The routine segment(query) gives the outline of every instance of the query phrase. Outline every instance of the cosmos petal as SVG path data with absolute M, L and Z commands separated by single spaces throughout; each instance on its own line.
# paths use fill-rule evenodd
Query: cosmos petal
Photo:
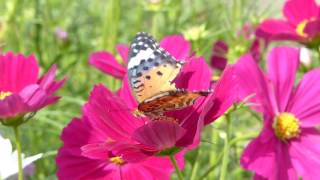
M 283 15 L 287 18 L 290 23 L 294 25 L 298 25 L 300 23 L 305 20 L 309 20 L 312 18 L 317 18 L 319 15 L 319 8 L 317 5 L 315 0 L 288 0 L 285 4 L 283 10 Z
M 115 77 L 116 78 L 121 79 L 125 76 L 127 69 L 118 63 L 114 56 L 108 52 L 100 51 L 98 52 L 92 53 L 89 58 L 89 63 L 98 69 L 107 74 Z
M 320 86 L 319 82 L 320 74 L 320 69 L 316 69 L 311 71 L 304 75 L 290 101 L 290 103 L 288 107 L 288 111 L 291 112 L 297 116 L 301 123 L 301 126 L 306 127 L 311 127 L 315 125 L 319 125 L 320 121 L 319 119 L 320 111 L 319 109 L 320 105 L 320 99 L 319 95 L 320 91 Z
M 207 124 L 212 122 L 222 115 L 226 111 L 236 102 L 238 101 L 238 96 L 233 92 L 237 92 L 238 88 L 238 85 L 236 79 L 235 68 L 233 67 L 227 67 L 224 71 L 221 77 L 218 81 L 212 93 L 207 97 L 204 108 L 207 112 L 204 118 L 204 123 Z
M 3 100 L 0 100 L 0 118 L 4 118 L 13 117 L 17 115 L 19 113 L 23 114 L 30 110 L 31 109 L 23 100 L 18 94 L 14 94 L 12 95 L 7 97 Z
M 109 149 L 107 145 L 107 143 L 90 143 L 92 144 L 87 144 L 81 147 L 81 148 L 82 153 L 80 154 L 88 158 L 93 159 L 99 159 L 104 160 L 108 159 L 109 153 Z
M 118 44 L 116 47 L 117 50 L 120 55 L 121 56 L 124 63 L 124 64 L 128 64 L 128 60 L 129 48 L 127 45 L 123 44 Z
M 11 52 L 6 53 L 8 54 L 0 55 L 0 91 L 9 91 L 13 93 L 16 93 L 23 89 L 26 86 L 31 84 L 35 84 L 37 81 L 39 70 L 39 66 L 34 56 L 25 57 L 21 54 L 16 55 Z
M 271 19 L 267 19 L 261 23 L 257 29 L 256 34 L 259 37 L 263 38 L 267 40 L 292 40 L 299 41 L 303 39 L 303 38 L 299 36 L 296 32 L 296 31 L 295 27 L 294 27 L 286 22 L 287 21 Z
M 276 148 L 276 159 L 275 159 L 277 168 L 276 166 L 275 171 L 274 173 L 267 176 L 268 178 L 271 177 L 275 177 L 275 179 L 283 179 L 294 180 L 298 179 L 298 177 L 296 171 L 293 166 L 291 161 L 292 157 L 290 155 L 288 151 L 288 144 L 282 143 L 283 142 L 278 142 Z
M 189 62 L 186 63 L 177 77 L 175 78 L 174 83 L 175 83 L 177 88 L 182 89 L 186 89 L 190 91 L 208 90 L 210 88 L 210 84 L 212 75 L 212 72 L 207 64 L 204 59 L 205 58 L 199 57 L 192 57 L 194 58 L 190 58 Z M 199 83 L 199 79 L 201 79 L 201 83 Z
M 161 120 L 157 121 L 153 121 L 139 128 L 133 133 L 132 138 L 138 142 L 148 147 L 153 148 L 160 151 L 165 149 L 174 147 L 176 143 L 186 132 L 186 130 L 178 125 L 177 123 L 171 122 L 167 120 Z M 165 134 L 164 132 L 165 129 Z
M 305 179 L 314 179 L 314 177 L 318 177 L 319 173 L 320 161 L 319 152 L 320 154 L 320 135 L 319 131 L 313 128 L 305 128 L 307 129 L 302 129 L 301 137 L 297 140 L 293 140 L 290 144 L 290 146 L 289 151 L 292 163 L 295 169 L 299 175 Z
M 222 70 L 226 67 L 227 63 L 227 56 L 226 58 L 229 48 L 228 46 L 224 41 L 220 40 L 214 44 L 212 52 L 211 61 L 210 60 L 211 67 L 221 70 Z
M 244 55 L 239 59 L 234 68 L 239 86 L 238 95 L 240 100 L 248 99 L 250 107 L 255 110 L 261 112 L 265 112 L 265 114 L 274 115 L 274 108 L 271 102 L 270 98 L 269 89 L 265 75 L 263 73 L 251 55 Z
M 190 51 L 191 47 L 190 43 L 182 36 L 180 35 L 170 35 L 172 36 L 167 36 L 161 40 L 160 45 L 160 46 L 166 50 L 174 57 L 179 60 L 186 60 L 189 56 Z
M 42 89 L 40 85 L 34 84 L 32 85 L 26 86 L 19 94 L 25 103 L 30 107 L 32 111 L 35 111 L 43 107 L 44 106 L 48 96 L 47 96 L 46 92 Z
M 122 87 L 117 91 L 117 95 L 122 98 L 122 99 L 126 101 L 126 105 L 127 104 L 129 109 L 132 109 L 132 111 L 136 108 L 138 107 L 138 103 L 134 96 L 133 96 L 129 82 L 128 77 L 127 75 L 126 75 L 123 80 L 122 83 Z
M 39 81 L 39 86 L 40 84 L 41 88 L 45 90 L 48 95 L 50 95 L 54 93 L 63 86 L 65 82 L 67 79 L 67 77 L 65 77 L 62 79 L 58 81 L 55 81 L 56 72 L 57 70 L 57 66 L 55 65 L 53 65 L 45 75 L 43 75 Z
M 258 137 L 250 142 L 243 152 L 242 157 L 241 155 L 240 163 L 242 167 L 248 170 L 251 170 L 264 177 L 268 177 L 268 175 L 274 174 L 276 166 L 276 162 L 275 159 L 276 155 L 275 153 L 276 143 L 276 139 L 274 138 L 268 138 L 268 140 L 263 137 L 265 137 L 270 136 L 272 132 L 267 129 L 265 129 Z
M 310 38 L 312 39 L 317 38 L 319 38 L 320 34 L 320 19 L 316 19 L 318 20 L 314 20 L 307 23 L 304 29 L 304 33 Z
M 277 104 L 277 108 L 280 113 L 285 111 L 292 92 L 295 81 L 295 75 L 297 71 L 299 63 L 299 52 L 297 49 L 283 46 L 284 47 L 277 47 L 272 49 L 268 56 L 268 77 L 272 82 L 274 91 Z
M 78 179 L 87 178 L 91 178 L 95 179 L 104 177 L 105 175 L 110 173 L 110 170 L 105 170 L 105 166 L 108 165 L 106 160 L 97 160 L 91 159 L 81 155 L 81 151 L 80 147 L 89 142 L 90 140 L 92 128 L 87 123 L 87 122 L 81 119 L 73 119 L 69 125 L 65 127 L 62 133 L 61 138 L 64 143 L 61 149 L 59 150 L 56 161 L 58 168 L 57 175 L 59 179 L 66 180 L 72 177 Z
M 90 123 L 98 131 L 100 130 L 105 132 L 111 139 L 120 141 L 122 140 L 126 140 L 130 139 L 131 134 L 135 131 L 135 129 L 143 125 L 144 122 L 134 117 L 132 113 L 123 100 L 114 94 L 108 89 L 101 85 L 96 85 L 90 95 L 88 103 L 84 106 L 83 113 L 87 116 Z

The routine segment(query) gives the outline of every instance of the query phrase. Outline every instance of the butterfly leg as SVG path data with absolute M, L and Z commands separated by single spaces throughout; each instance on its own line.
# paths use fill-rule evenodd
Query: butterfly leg
M 149 116 L 152 121 L 157 121 L 164 120 L 173 122 L 177 123 L 180 121 L 176 118 L 164 115 L 162 112 L 157 112 L 159 113 L 152 112 L 154 113 L 147 114 L 148 118 Z

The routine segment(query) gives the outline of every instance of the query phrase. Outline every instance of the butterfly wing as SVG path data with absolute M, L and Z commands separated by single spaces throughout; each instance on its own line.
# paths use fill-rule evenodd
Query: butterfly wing
M 130 47 L 129 53 L 128 70 L 128 75 L 131 87 L 135 96 L 139 103 L 138 109 L 145 114 L 155 119 L 158 118 L 168 118 L 163 116 L 163 112 L 180 109 L 184 108 L 193 104 L 196 99 L 201 96 L 206 96 L 210 93 L 208 91 L 188 92 L 185 90 L 178 90 L 172 82 L 181 70 L 183 63 L 177 60 L 167 52 L 159 46 L 159 44 L 149 35 L 147 33 L 141 32 L 135 38 Z
M 170 91 L 159 94 L 158 95 L 148 99 L 138 105 L 140 106 L 137 108 L 147 114 L 149 113 L 158 114 L 162 114 L 162 112 L 165 112 L 175 110 L 182 109 L 189 106 L 193 104 L 196 99 L 201 96 L 206 96 L 211 92 L 209 91 L 188 92 L 185 90 L 173 90 L 175 91 Z
M 151 36 L 146 33 L 142 32 L 137 34 L 135 38 L 130 47 L 129 53 L 128 72 L 129 79 L 131 87 L 135 96 L 139 103 L 144 101 L 157 95 L 162 93 L 176 90 L 176 86 L 172 82 L 178 74 L 182 66 L 182 62 L 177 61 L 176 59 L 163 49 L 159 45 Z

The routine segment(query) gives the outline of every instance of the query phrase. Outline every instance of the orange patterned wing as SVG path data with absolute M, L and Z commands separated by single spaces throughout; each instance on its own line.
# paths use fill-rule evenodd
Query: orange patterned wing
M 160 115 L 164 112 L 181 109 L 193 105 L 196 99 L 201 96 L 206 96 L 210 93 L 209 91 L 189 92 L 188 92 L 184 90 L 178 90 L 174 91 L 171 91 L 162 93 L 158 95 L 148 99 L 143 102 L 139 104 L 138 109 L 146 114 L 156 114 Z

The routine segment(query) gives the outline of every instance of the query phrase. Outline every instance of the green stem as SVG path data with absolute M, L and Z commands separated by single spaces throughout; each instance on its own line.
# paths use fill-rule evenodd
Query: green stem
M 235 146 L 234 145 L 238 142 L 243 141 L 255 138 L 259 134 L 255 133 L 249 133 L 249 134 L 239 137 L 237 137 L 229 141 L 229 147 Z M 225 152 L 221 152 L 213 162 L 211 162 L 209 163 L 213 165 L 205 171 L 205 173 L 198 179 L 203 179 L 207 177 L 214 169 L 220 161 L 223 156 L 223 153 Z M 208 178 L 211 179 L 213 178 Z
M 197 156 L 196 154 L 195 162 L 194 162 L 191 174 L 190 178 L 191 176 L 190 180 L 195 180 L 198 178 L 196 177 L 199 167 L 199 159 L 201 148 L 199 147 L 197 151 Z
M 152 23 L 151 32 L 154 37 L 158 37 L 158 16 L 157 12 L 154 12 L 152 18 Z
M 18 13 L 19 7 L 19 6 L 22 2 L 19 0 L 15 0 L 13 4 L 13 6 L 12 10 L 9 15 L 8 21 L 9 23 L 14 22 L 16 21 L 17 11 Z
M 37 53 L 37 56 L 39 60 L 41 65 L 44 66 L 44 63 L 42 57 L 41 40 L 41 33 L 42 25 L 40 21 L 40 4 L 39 0 L 35 0 L 34 9 L 34 17 L 36 21 L 35 24 L 35 37 L 34 39 L 35 49 Z
M 173 166 L 174 166 L 176 173 L 178 176 L 178 178 L 179 180 L 183 180 L 184 179 L 181 171 L 180 170 L 174 157 L 174 155 L 171 155 L 169 156 Z
M 223 153 L 222 151 L 218 156 L 215 161 L 210 168 L 208 168 L 205 172 L 199 179 L 203 179 L 207 177 L 216 167 L 218 165 L 218 161 L 219 163 L 222 157 Z M 210 177 L 209 179 L 211 179 Z
M 318 57 L 318 60 L 320 60 L 320 46 L 317 48 L 316 49 Z
M 22 161 L 22 157 L 21 144 L 20 135 L 18 127 L 19 126 L 15 126 L 13 127 L 16 141 L 16 145 L 18 160 L 18 180 L 23 180 L 23 172 Z
M 226 114 L 226 128 L 226 136 L 224 144 L 223 154 L 221 170 L 220 177 L 219 179 L 221 180 L 225 180 L 226 179 L 226 175 L 228 170 L 229 154 L 230 144 L 229 146 L 230 132 L 231 127 L 229 114 Z
M 106 5 L 106 15 L 105 20 L 103 25 L 102 40 L 102 49 L 108 50 L 109 51 L 113 53 L 115 53 L 115 49 L 114 47 L 116 43 L 118 36 L 119 25 L 120 21 L 121 9 L 121 5 L 120 0 L 110 0 Z M 109 25 L 113 24 L 112 25 L 112 26 Z

